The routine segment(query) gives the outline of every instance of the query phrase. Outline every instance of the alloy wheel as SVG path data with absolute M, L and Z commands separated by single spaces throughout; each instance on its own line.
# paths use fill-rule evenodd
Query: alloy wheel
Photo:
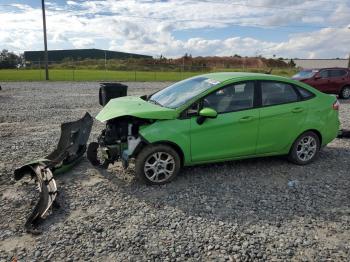
M 297 146 L 297 156 L 301 161 L 305 162 L 313 158 L 315 155 L 317 151 L 317 143 L 314 137 L 310 136 L 306 136 L 301 138 Z
M 174 157 L 170 154 L 166 152 L 155 152 L 146 159 L 144 166 L 144 173 L 147 178 L 148 179 L 153 182 L 158 183 L 164 182 L 172 176 L 175 170 L 175 161 Z
M 342 97 L 347 99 L 348 98 L 350 97 L 350 88 L 349 87 L 345 87 L 342 92 Z

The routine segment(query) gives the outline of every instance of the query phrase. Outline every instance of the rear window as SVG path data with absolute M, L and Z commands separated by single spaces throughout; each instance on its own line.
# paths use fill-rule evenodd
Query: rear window
M 305 89 L 298 86 L 296 86 L 296 87 L 300 94 L 303 100 L 306 100 L 311 98 L 315 96 L 313 93 Z
M 331 78 L 332 77 L 341 77 L 347 75 L 347 71 L 343 70 L 330 70 L 329 74 Z
M 262 105 L 265 106 L 275 105 L 294 102 L 298 101 L 299 98 L 298 95 L 294 89 L 291 85 L 285 83 L 268 81 L 261 82 L 262 101 Z
M 341 77 L 346 76 L 348 72 L 346 70 L 342 69 L 330 69 L 326 70 L 322 70 L 320 73 L 321 78 L 337 77 Z

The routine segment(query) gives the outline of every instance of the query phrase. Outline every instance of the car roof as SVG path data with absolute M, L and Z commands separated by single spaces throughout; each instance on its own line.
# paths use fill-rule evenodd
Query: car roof
M 284 80 L 289 79 L 284 77 L 267 74 L 258 73 L 240 72 L 220 72 L 216 73 L 210 73 L 202 75 L 200 76 L 205 77 L 206 77 L 213 80 L 221 82 L 243 78 L 250 79 L 248 78 L 257 79 L 261 79 L 280 80 Z

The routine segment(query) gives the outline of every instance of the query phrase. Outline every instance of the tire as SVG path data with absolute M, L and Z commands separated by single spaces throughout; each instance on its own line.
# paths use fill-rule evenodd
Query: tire
M 295 141 L 292 146 L 288 157 L 289 161 L 298 165 L 305 165 L 310 163 L 314 161 L 318 156 L 320 148 L 320 140 L 318 136 L 318 135 L 311 131 L 307 131 L 299 136 Z
M 149 185 L 160 185 L 168 183 L 172 181 L 176 176 L 179 172 L 181 167 L 181 161 L 178 153 L 171 147 L 167 145 L 161 144 L 155 145 L 148 145 L 142 149 L 140 153 L 136 157 L 135 167 L 136 177 L 142 182 Z
M 341 98 L 345 99 L 349 99 L 350 97 L 350 86 L 346 86 L 342 88 L 340 95 Z

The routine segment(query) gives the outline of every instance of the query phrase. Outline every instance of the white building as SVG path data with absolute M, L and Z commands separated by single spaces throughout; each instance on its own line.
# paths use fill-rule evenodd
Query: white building
M 349 60 L 347 59 L 293 59 L 293 60 L 296 65 L 296 67 L 299 67 L 304 69 L 315 68 L 319 68 L 338 67 L 348 67 Z M 290 59 L 285 59 L 283 60 L 287 63 L 290 62 Z

